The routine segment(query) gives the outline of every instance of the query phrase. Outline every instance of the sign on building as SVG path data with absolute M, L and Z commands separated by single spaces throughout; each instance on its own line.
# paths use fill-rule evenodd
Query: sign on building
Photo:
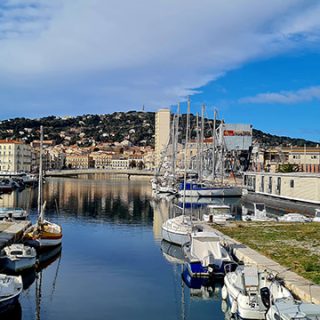
M 252 145 L 252 126 L 248 124 L 223 124 L 222 136 L 224 141 L 223 141 L 226 147 L 227 151 L 240 151 L 249 150 L 249 147 L 253 146 Z

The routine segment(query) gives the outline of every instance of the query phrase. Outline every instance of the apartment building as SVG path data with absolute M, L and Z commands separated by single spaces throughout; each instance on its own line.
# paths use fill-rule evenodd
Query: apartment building
M 170 133 L 170 117 L 171 119 L 170 110 L 168 109 L 161 109 L 156 113 L 155 122 L 155 163 L 156 167 L 158 167 L 161 160 L 161 157 L 169 141 Z
M 19 172 L 23 171 L 26 172 L 31 172 L 31 149 L 30 145 L 25 144 L 21 141 L 13 140 L 0 140 L 0 171 Z

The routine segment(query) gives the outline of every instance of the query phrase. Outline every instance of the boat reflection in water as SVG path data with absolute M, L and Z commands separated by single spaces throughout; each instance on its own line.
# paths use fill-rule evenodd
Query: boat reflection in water
M 163 255 L 168 262 L 176 264 L 183 264 L 185 261 L 185 257 L 184 252 L 181 246 L 171 243 L 165 240 L 162 240 L 161 243 L 161 250 Z
M 211 278 L 197 277 L 191 277 L 188 271 L 188 268 L 185 266 L 181 275 L 184 282 L 190 290 L 190 296 L 193 300 L 198 298 L 203 299 L 211 299 L 220 300 L 220 293 L 223 282 L 224 281 L 215 281 Z
M 0 319 L 3 320 L 21 320 L 22 318 L 22 310 L 19 301 L 18 301 L 13 305 L 12 305 L 7 309 L 3 312 L 0 312 Z

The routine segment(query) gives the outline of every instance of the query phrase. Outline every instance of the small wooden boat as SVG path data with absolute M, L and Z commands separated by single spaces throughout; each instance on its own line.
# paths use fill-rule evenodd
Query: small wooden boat
M 21 276 L 9 276 L 11 275 L 0 274 L 0 310 L 6 309 L 6 308 L 15 303 L 18 299 L 23 287 L 22 280 Z
M 15 272 L 19 272 L 33 267 L 35 267 L 37 254 L 35 249 L 31 247 L 20 244 L 14 244 L 5 247 L 1 252 L 0 258 L 3 262 L 5 269 Z
M 42 192 L 43 182 L 43 163 L 42 156 L 43 134 L 43 128 L 41 125 L 40 130 L 40 155 L 39 176 L 38 199 L 38 218 L 37 222 L 25 231 L 24 236 L 24 241 L 28 244 L 32 246 L 36 247 L 40 249 L 45 249 L 60 245 L 62 241 L 62 229 L 59 225 L 44 219 L 44 215 L 46 203 L 46 201 L 42 201 L 43 196 Z

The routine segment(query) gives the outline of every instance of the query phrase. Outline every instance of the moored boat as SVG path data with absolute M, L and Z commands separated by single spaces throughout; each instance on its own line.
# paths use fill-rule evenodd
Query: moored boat
M 213 184 L 203 183 L 188 181 L 185 187 L 185 191 L 184 190 L 184 186 L 182 182 L 179 186 L 179 196 L 183 196 L 185 192 L 186 197 L 241 197 L 242 193 L 242 189 L 237 186 L 225 185 Z
M 259 271 L 256 266 L 244 266 L 242 265 L 237 267 L 235 271 L 226 273 L 224 280 L 224 286 L 222 290 L 222 299 L 228 299 L 231 306 L 231 313 L 235 314 L 244 319 L 265 319 L 267 311 L 269 307 L 267 302 L 271 294 L 274 300 L 283 299 L 293 299 L 293 298 L 289 290 L 284 287 L 281 283 L 275 280 L 274 276 L 266 271 Z
M 9 270 L 15 272 L 20 272 L 27 269 L 34 267 L 36 263 L 37 254 L 35 249 L 31 247 L 20 244 L 13 244 L 9 246 L 6 246 L 1 252 L 0 258 L 6 270 Z
M 20 220 L 26 219 L 29 215 L 29 213 L 25 210 L 21 208 L 15 208 L 1 207 L 0 210 L 0 219 L 11 218 L 15 219 Z
M 311 220 L 311 219 L 299 213 L 288 213 L 278 218 L 278 221 L 283 222 L 310 222 Z
M 205 212 L 203 214 L 203 219 L 205 222 L 212 223 L 224 223 L 230 220 L 234 220 L 235 218 L 231 213 L 231 211 L 230 206 L 226 205 L 208 205 Z
M 0 274 L 0 310 L 6 309 L 6 308 L 15 303 L 18 299 L 23 287 L 22 280 L 21 276 L 14 276 L 2 274 Z
M 181 215 L 176 217 L 175 218 L 169 219 L 163 223 L 162 228 L 162 235 L 163 239 L 169 242 L 171 242 L 182 246 L 190 241 L 190 235 L 192 231 L 193 227 L 193 223 L 191 218 L 190 217 L 190 216 Z
M 212 275 L 215 276 L 223 276 L 225 272 L 225 265 L 233 261 L 229 254 L 226 250 L 220 243 L 220 237 L 214 232 L 206 232 L 192 232 L 190 244 L 184 246 L 184 250 L 188 263 L 187 265 L 189 273 L 192 277 L 208 277 Z
M 62 228 L 60 225 L 56 224 L 44 219 L 44 215 L 46 203 L 45 200 L 42 204 L 43 193 L 42 195 L 43 175 L 42 153 L 43 135 L 43 128 L 41 125 L 40 132 L 41 137 L 40 142 L 40 164 L 39 171 L 38 204 L 38 218 L 37 222 L 25 231 L 24 236 L 24 241 L 28 244 L 32 246 L 36 247 L 40 249 L 45 249 L 60 245 L 62 242 Z

